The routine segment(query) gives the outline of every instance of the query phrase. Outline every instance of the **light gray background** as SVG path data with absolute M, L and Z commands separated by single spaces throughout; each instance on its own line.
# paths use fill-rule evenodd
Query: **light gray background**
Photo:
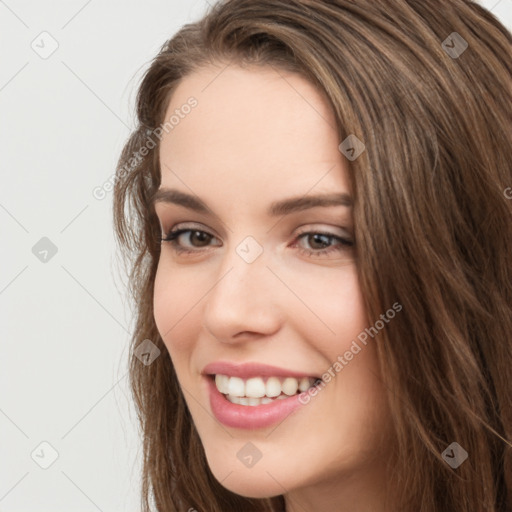
M 144 2 L 113 0 L 33 1 L 0 0 L 0 154 L 2 185 L 0 192 L 0 305 L 1 317 L 0 386 L 0 512 L 51 512 L 138 511 L 139 496 L 140 444 L 127 378 L 127 350 L 131 318 L 114 243 L 111 210 L 112 192 L 100 201 L 91 192 L 111 177 L 123 144 L 134 125 L 133 107 L 138 79 L 162 44 L 184 24 L 199 18 L 208 8 L 206 0 L 153 0 Z M 481 2 L 512 31 L 512 0 L 485 0 Z M 44 247 L 34 246 L 45 236 L 57 247 L 57 253 L 45 255 Z M 40 466 L 52 462 L 53 450 L 59 455 L 46 470 Z M 56 43 L 58 47 L 51 56 L 46 55 Z

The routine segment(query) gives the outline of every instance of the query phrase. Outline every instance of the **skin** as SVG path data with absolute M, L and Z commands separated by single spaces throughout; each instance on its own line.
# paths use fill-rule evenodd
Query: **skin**
M 236 429 L 222 425 L 213 416 L 201 371 L 210 361 L 261 362 L 320 376 L 348 349 L 357 335 L 378 319 L 367 320 L 358 279 L 354 250 L 332 238 L 297 237 L 304 232 L 324 232 L 350 239 L 352 235 L 352 210 L 345 206 L 319 207 L 279 217 L 266 216 L 269 203 L 294 196 L 351 191 L 346 160 L 339 150 L 334 114 L 319 91 L 301 76 L 267 67 L 243 68 L 233 64 L 207 66 L 184 79 L 172 95 L 165 119 L 194 96 L 199 104 L 161 139 L 160 155 L 162 186 L 198 195 L 219 218 L 160 201 L 155 206 L 164 238 L 173 227 L 190 227 L 193 231 L 181 235 L 178 244 L 197 253 L 177 254 L 170 242 L 163 242 L 155 281 L 154 310 L 156 324 L 170 354 L 188 406 L 202 442 L 211 471 L 223 486 L 239 495 L 261 498 L 284 494 L 288 511 L 382 512 L 388 471 L 390 419 L 385 390 L 380 380 L 375 340 L 370 341 L 313 399 L 277 425 L 259 430 Z M 264 251 L 253 263 L 246 263 L 235 250 L 247 236 L 252 236 Z M 237 457 L 237 452 L 250 440 L 262 454 L 261 459 L 249 469 Z M 312 252 L 331 247 L 330 254 L 302 254 L 299 247 Z M 195 229 L 209 233 L 211 238 L 194 235 Z

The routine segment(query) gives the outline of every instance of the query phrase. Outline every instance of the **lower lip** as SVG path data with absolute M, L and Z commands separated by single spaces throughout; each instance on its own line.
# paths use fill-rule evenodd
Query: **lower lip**
M 220 422 L 227 426 L 236 428 L 249 429 L 257 429 L 267 427 L 275 424 L 283 420 L 294 411 L 303 405 L 299 400 L 300 394 L 297 394 L 285 399 L 274 400 L 273 402 L 256 406 L 247 406 L 231 403 L 217 388 L 214 381 L 211 377 L 205 377 L 207 381 L 211 408 L 214 415 Z

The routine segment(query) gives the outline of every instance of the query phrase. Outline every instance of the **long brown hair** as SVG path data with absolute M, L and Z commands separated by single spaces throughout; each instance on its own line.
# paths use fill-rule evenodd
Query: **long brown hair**
M 354 232 L 357 243 L 357 268 L 369 318 L 375 318 L 396 300 L 404 307 L 400 315 L 382 331 L 376 340 L 383 382 L 387 389 L 398 447 L 393 477 L 398 494 L 396 510 L 411 512 L 510 512 L 512 508 L 512 202 L 503 191 L 512 185 L 512 36 L 489 11 L 468 0 L 230 0 L 217 2 L 200 21 L 183 26 L 161 49 L 144 75 L 137 97 L 138 126 L 124 147 L 116 172 L 114 194 L 114 220 L 117 238 L 129 269 L 129 285 L 136 313 L 130 355 L 130 379 L 143 437 L 142 506 L 148 512 L 152 498 L 158 512 L 194 509 L 214 512 L 283 510 L 284 498 L 252 499 L 241 497 L 222 487 L 210 472 L 199 437 L 188 410 L 172 364 L 153 318 L 153 286 L 160 253 L 158 221 L 148 201 L 160 184 L 158 146 L 164 115 L 174 89 L 183 78 L 209 63 L 261 65 L 299 73 L 323 91 L 335 114 L 340 143 L 353 134 L 366 145 L 360 157 L 346 161 L 354 194 Z M 133 352 L 147 338 L 162 352 L 150 365 L 143 365 Z M 454 441 L 468 453 L 468 459 L 454 470 L 441 454 Z

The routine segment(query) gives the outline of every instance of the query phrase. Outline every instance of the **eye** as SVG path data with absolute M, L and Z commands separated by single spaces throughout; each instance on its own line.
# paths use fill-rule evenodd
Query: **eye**
M 179 229 L 173 229 L 168 232 L 164 238 L 160 238 L 160 242 L 170 242 L 174 251 L 178 253 L 195 253 L 200 252 L 193 247 L 199 248 L 207 247 L 212 238 L 216 238 L 212 235 L 202 230 L 187 228 L 181 228 Z M 181 238 L 188 238 L 189 242 L 192 242 L 193 249 L 185 248 L 179 244 Z M 194 240 L 198 241 L 198 245 L 194 245 Z M 183 237 L 184 233 L 188 235 L 188 237 Z
M 319 257 L 334 252 L 344 252 L 352 250 L 354 243 L 349 237 L 343 237 L 329 232 L 313 231 L 301 233 L 296 237 L 291 247 L 297 247 L 301 254 L 311 257 Z M 215 236 L 203 230 L 183 227 L 171 229 L 165 236 L 160 238 L 160 243 L 169 242 L 173 250 L 178 254 L 188 254 L 205 252 L 201 249 L 211 247 L 210 241 L 217 238 Z M 304 248 L 303 240 L 312 248 Z M 180 244 L 188 239 L 188 244 L 184 246 Z
M 299 247 L 299 251 L 303 254 L 314 257 L 317 257 L 328 254 L 332 252 L 341 252 L 350 250 L 354 244 L 352 240 L 331 233 L 311 231 L 298 235 L 297 240 L 306 240 L 311 247 L 311 241 L 312 243 L 313 249 L 306 249 L 303 247 Z M 340 245 L 332 245 L 332 241 L 337 241 Z M 322 247 L 318 248 L 317 243 Z M 314 249 L 316 245 L 318 249 Z

